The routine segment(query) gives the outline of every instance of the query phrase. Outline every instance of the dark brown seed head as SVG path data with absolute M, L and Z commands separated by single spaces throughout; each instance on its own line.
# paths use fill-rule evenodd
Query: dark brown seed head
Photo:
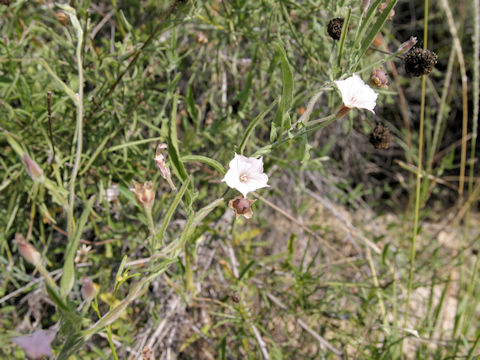
M 417 77 L 424 75 L 428 75 L 433 69 L 437 61 L 438 57 L 434 52 L 427 49 L 415 48 L 409 51 L 405 57 L 404 62 L 405 69 L 406 73 L 410 76 Z
M 340 38 L 344 22 L 344 18 L 332 18 L 328 24 L 327 29 L 328 34 L 335 40 L 339 40 Z
M 392 138 L 391 134 L 389 130 L 385 125 L 381 123 L 377 123 L 372 132 L 370 135 L 370 143 L 377 149 L 388 149 Z

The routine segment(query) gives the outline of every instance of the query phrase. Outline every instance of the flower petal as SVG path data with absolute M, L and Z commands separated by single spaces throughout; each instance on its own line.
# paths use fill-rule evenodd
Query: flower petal
M 344 80 L 340 80 L 334 81 L 339 90 L 341 94 L 344 106 L 351 108 L 363 108 L 368 110 L 374 113 L 374 108 L 376 104 L 376 100 L 378 96 L 369 86 L 365 84 L 361 78 L 357 74 L 353 74 L 351 77 Z

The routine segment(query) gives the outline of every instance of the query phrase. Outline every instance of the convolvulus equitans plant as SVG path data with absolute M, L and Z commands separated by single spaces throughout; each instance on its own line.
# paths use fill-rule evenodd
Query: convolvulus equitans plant
M 371 0 L 326 1 L 185 0 L 76 1 L 57 3 L 47 1 L 0 1 L 0 140 L 3 146 L 0 161 L 0 307 L 0 358 L 117 359 L 141 358 L 236 359 L 327 359 L 348 358 L 387 359 L 478 357 L 478 255 L 470 250 L 479 236 L 475 213 L 480 188 L 475 179 L 475 144 L 478 109 L 478 26 L 473 19 L 478 0 L 459 4 L 446 0 L 436 3 Z M 470 166 L 468 193 L 462 194 L 466 165 Z M 464 156 L 471 143 L 471 162 Z M 462 88 L 462 106 L 456 100 Z M 423 76 L 422 83 L 408 74 Z M 464 119 L 459 132 L 458 115 Z M 431 6 L 437 16 L 428 17 Z

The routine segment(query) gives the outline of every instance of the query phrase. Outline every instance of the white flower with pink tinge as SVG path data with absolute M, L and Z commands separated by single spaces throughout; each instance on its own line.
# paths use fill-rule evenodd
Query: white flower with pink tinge
M 337 118 L 344 115 L 353 108 L 367 109 L 373 113 L 376 105 L 376 101 L 378 94 L 366 84 L 363 81 L 356 73 L 350 77 L 344 80 L 340 80 L 334 81 L 342 96 L 343 106 L 337 114 Z
M 268 176 L 263 171 L 263 162 L 262 158 L 257 159 L 252 157 L 246 157 L 242 155 L 236 154 L 229 164 L 229 169 L 222 181 L 226 183 L 228 186 L 237 190 L 245 197 L 250 192 L 261 188 L 268 187 Z

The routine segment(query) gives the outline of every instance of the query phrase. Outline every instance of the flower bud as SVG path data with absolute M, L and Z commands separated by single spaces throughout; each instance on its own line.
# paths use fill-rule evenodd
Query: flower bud
M 378 13 L 380 14 L 384 12 L 389 3 L 389 1 L 387 1 L 379 5 L 378 9 Z M 389 14 L 387 18 L 387 20 L 392 20 L 392 19 L 395 14 L 395 13 L 394 9 L 392 9 Z
M 167 149 L 168 145 L 164 143 L 162 143 L 157 146 L 156 154 L 154 160 L 161 173 L 162 177 L 166 180 L 171 177 L 170 176 L 170 171 L 167 165 L 166 164 L 166 160 L 164 155 L 163 154 L 163 150 Z
M 130 189 L 134 193 L 138 203 L 146 209 L 151 209 L 153 205 L 155 197 L 155 193 L 153 189 L 153 185 L 151 181 L 146 181 L 143 185 L 135 181 L 134 182 L 134 188 Z
M 370 79 L 371 83 L 375 86 L 386 89 L 388 88 L 387 84 L 388 80 L 387 76 L 384 71 L 380 68 L 372 71 Z
M 56 12 L 55 15 L 57 19 L 63 26 L 67 26 L 69 21 L 68 15 L 66 13 L 62 12 Z
M 437 61 L 438 57 L 435 53 L 427 49 L 415 48 L 410 50 L 405 57 L 404 62 L 405 70 L 407 74 L 414 77 L 418 77 L 424 75 L 428 75 L 433 69 Z
M 409 40 L 401 44 L 397 51 L 397 52 L 402 53 L 409 51 L 417 42 L 417 38 L 412 36 Z
M 200 32 L 199 31 L 196 35 L 196 42 L 199 44 L 204 44 L 208 43 L 208 39 L 204 33 Z
M 82 279 L 82 283 L 81 292 L 83 299 L 87 301 L 91 301 L 94 297 L 95 293 L 95 288 L 92 280 L 88 277 L 83 277 Z
M 256 201 L 254 200 L 249 200 L 241 195 L 239 195 L 233 199 L 229 201 L 228 206 L 232 209 L 233 209 L 236 215 L 236 217 L 240 216 L 244 216 L 247 219 L 251 219 L 253 215 L 253 213 L 251 209 L 251 205 Z
M 344 18 L 334 18 L 329 21 L 327 28 L 327 31 L 331 38 L 335 40 L 339 40 L 340 38 L 344 22 Z
M 25 240 L 22 234 L 18 233 L 15 235 L 15 239 L 18 249 L 18 250 L 23 258 L 30 263 L 34 265 L 35 265 L 40 262 L 41 258 L 41 256 L 39 252 L 30 244 Z
M 34 160 L 31 159 L 29 155 L 25 153 L 23 156 L 23 158 L 26 170 L 30 177 L 35 181 L 42 182 L 43 180 L 43 171 Z
M 388 128 L 383 124 L 379 122 L 380 123 L 377 123 L 372 132 L 370 135 L 370 143 L 377 149 L 387 149 L 390 147 L 390 143 L 392 138 L 391 134 Z

